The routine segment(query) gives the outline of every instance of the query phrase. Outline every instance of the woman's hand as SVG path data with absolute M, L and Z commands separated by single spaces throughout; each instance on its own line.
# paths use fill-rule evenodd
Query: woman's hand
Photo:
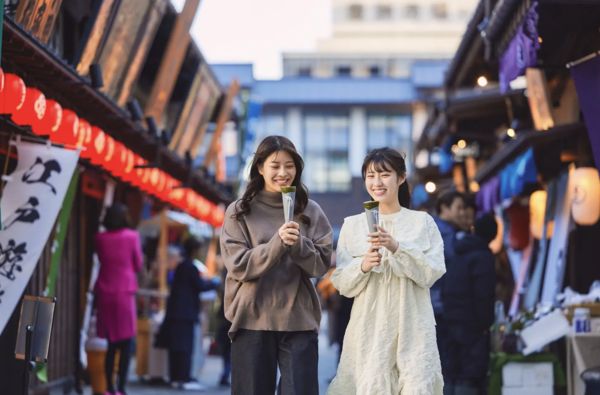
M 278 233 L 284 244 L 290 246 L 294 245 L 298 240 L 300 236 L 300 228 L 299 224 L 293 221 L 291 221 L 284 224 L 279 228 Z
M 369 241 L 373 246 L 378 247 L 384 247 L 389 250 L 392 254 L 395 253 L 399 246 L 398 241 L 393 238 L 385 229 L 380 226 L 377 226 L 379 232 L 373 232 L 369 234 Z
M 375 267 L 380 265 L 382 256 L 379 252 L 379 248 L 372 245 L 369 249 L 366 255 L 365 255 L 361 264 L 361 270 L 365 273 L 369 272 Z

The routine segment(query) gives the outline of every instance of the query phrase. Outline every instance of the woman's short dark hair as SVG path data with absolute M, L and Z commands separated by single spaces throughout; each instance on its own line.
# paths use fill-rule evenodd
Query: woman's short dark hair
M 203 245 L 201 241 L 197 238 L 193 236 L 190 236 L 184 241 L 183 246 L 183 253 L 186 258 L 194 258 L 197 253 Z
M 398 199 L 401 206 L 408 208 L 410 208 L 410 193 L 409 186 L 406 180 L 406 165 L 404 155 L 397 151 L 387 147 L 371 150 L 364 159 L 361 172 L 363 180 L 365 180 L 367 171 L 372 164 L 375 171 L 378 172 L 394 170 L 398 176 L 405 177 L 405 181 L 400 185 L 398 193 Z
M 475 220 L 474 227 L 474 233 L 488 243 L 495 239 L 498 231 L 497 223 L 495 217 L 490 213 L 486 213 L 480 217 Z
M 266 159 L 272 154 L 279 151 L 285 151 L 291 156 L 295 166 L 296 172 L 292 185 L 296 187 L 295 203 L 294 214 L 300 214 L 300 218 L 303 223 L 310 225 L 310 220 L 307 216 L 302 214 L 308 203 L 308 190 L 301 181 L 302 172 L 304 167 L 303 160 L 297 151 L 293 143 L 287 137 L 276 135 L 266 137 L 261 141 L 254 156 L 251 166 L 250 173 L 250 179 L 243 195 L 237 205 L 235 214 L 232 216 L 238 220 L 251 212 L 250 203 L 255 196 L 264 188 L 264 179 L 259 171 L 259 167 L 263 165 Z
M 129 228 L 131 225 L 127 206 L 121 203 L 115 203 L 107 209 L 104 217 L 103 224 L 106 229 L 110 231 L 118 230 L 124 228 Z
M 438 198 L 436 202 L 436 211 L 439 216 L 442 206 L 450 208 L 456 199 L 460 199 L 466 203 L 464 194 L 455 190 L 451 190 L 441 194 Z

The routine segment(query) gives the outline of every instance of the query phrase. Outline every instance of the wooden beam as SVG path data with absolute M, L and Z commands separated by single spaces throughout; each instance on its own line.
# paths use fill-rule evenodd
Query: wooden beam
M 120 106 L 124 106 L 129 98 L 134 83 L 138 78 L 148 54 L 149 50 L 158 30 L 159 25 L 165 11 L 167 4 L 167 0 L 154 0 L 148 8 L 143 25 L 139 30 L 137 34 L 137 47 L 135 48 L 133 57 L 123 76 L 118 96 L 117 101 Z
M 101 89 L 109 96 L 115 99 L 118 95 L 123 75 L 126 73 L 133 55 L 137 51 L 138 33 L 142 29 L 145 24 L 145 16 L 151 3 L 147 2 L 143 7 L 141 3 L 129 1 L 122 1 L 119 6 L 118 12 L 113 22 L 110 27 L 110 32 L 107 37 L 105 43 L 97 54 L 96 61 L 101 67 L 105 86 Z
M 194 114 L 195 108 L 195 104 L 197 103 L 202 80 L 202 74 L 199 69 L 194 78 L 182 111 L 180 114 L 174 133 L 169 144 L 169 150 L 175 151 L 189 123 L 190 119 Z
M 220 139 L 226 123 L 230 118 L 234 98 L 237 96 L 240 86 L 238 82 L 235 78 L 230 85 L 216 125 L 208 151 L 204 159 L 204 166 L 208 168 L 217 157 L 217 151 Z
M 160 65 L 157 76 L 151 91 L 145 110 L 146 116 L 153 116 L 158 124 L 162 127 L 162 117 L 167 104 L 171 96 L 189 44 L 191 40 L 189 31 L 200 2 L 200 0 L 186 0 L 185 4 L 182 11 L 178 16 Z
M 53 32 L 54 26 L 59 14 L 60 8 L 62 4 L 62 0 L 21 0 L 18 5 L 16 13 L 16 21 L 43 43 L 47 44 Z
M 93 27 L 86 44 L 83 53 L 77 66 L 77 72 L 81 75 L 88 75 L 89 67 L 95 61 L 96 55 L 103 38 L 107 32 L 107 25 L 110 19 L 112 12 L 112 7 L 116 0 L 104 0 L 101 5 L 95 20 Z
M 209 105 L 211 97 L 208 89 L 204 84 L 200 89 L 192 114 L 181 139 L 175 151 L 180 155 L 184 155 L 192 146 L 194 137 L 198 134 L 198 130 L 201 129 L 203 125 L 207 125 L 210 117 Z

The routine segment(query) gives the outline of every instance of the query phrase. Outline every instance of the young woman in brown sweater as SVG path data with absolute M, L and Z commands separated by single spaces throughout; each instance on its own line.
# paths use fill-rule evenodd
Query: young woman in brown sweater
M 290 140 L 281 136 L 269 136 L 261 142 L 253 159 L 248 186 L 242 198 L 230 205 L 227 210 L 221 236 L 222 255 L 228 272 L 225 285 L 225 316 L 233 324 L 229 333 L 232 340 L 232 394 L 274 394 L 276 387 L 277 367 L 280 371 L 279 394 L 318 394 L 317 364 L 318 360 L 317 333 L 321 315 L 320 303 L 311 278 L 323 276 L 329 268 L 332 249 L 332 230 L 328 220 L 318 204 L 308 198 L 307 190 L 301 182 L 303 161 Z M 294 218 L 285 224 L 281 191 L 284 186 L 296 186 Z

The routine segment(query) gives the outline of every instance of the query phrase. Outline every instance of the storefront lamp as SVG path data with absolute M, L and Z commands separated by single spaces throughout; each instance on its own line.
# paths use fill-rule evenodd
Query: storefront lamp
M 574 190 L 572 205 L 572 212 L 573 218 L 578 225 L 593 225 L 597 223 L 600 217 L 600 183 L 598 169 L 591 167 L 582 167 L 574 170 L 572 177 L 572 183 Z

